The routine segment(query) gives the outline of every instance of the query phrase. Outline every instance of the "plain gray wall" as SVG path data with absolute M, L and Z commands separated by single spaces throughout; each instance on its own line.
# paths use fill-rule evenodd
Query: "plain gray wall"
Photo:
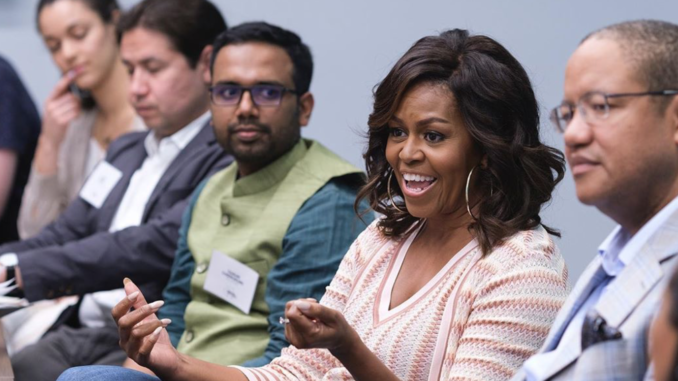
M 361 156 L 364 144 L 361 133 L 365 131 L 366 121 L 371 108 L 373 86 L 381 80 L 399 57 L 419 38 L 451 28 L 465 28 L 474 33 L 489 35 L 505 45 L 525 67 L 532 79 L 542 110 L 542 133 L 546 142 L 562 150 L 561 136 L 555 133 L 547 118 L 548 110 L 561 100 L 563 75 L 568 57 L 587 33 L 603 26 L 620 21 L 641 18 L 656 18 L 678 23 L 678 5 L 677 1 L 597 0 L 546 1 L 542 0 L 443 1 L 365 0 L 330 1 L 324 0 L 260 0 L 238 1 L 215 0 L 231 26 L 246 21 L 262 20 L 278 24 L 297 32 L 311 48 L 315 59 L 316 69 L 311 89 L 317 99 L 311 125 L 304 132 L 306 136 L 317 139 L 356 165 L 363 167 Z M 38 105 L 42 105 L 59 75 L 35 29 L 34 16 L 36 0 L 0 0 L 0 52 L 15 65 Z M 594 255 L 599 244 L 615 224 L 593 208 L 581 205 L 575 197 L 573 182 L 568 172 L 565 179 L 554 194 L 554 200 L 543 212 L 544 222 L 562 230 L 563 237 L 558 244 L 568 264 L 572 283 Z M 128 7 L 138 1 L 122 0 L 123 7 Z

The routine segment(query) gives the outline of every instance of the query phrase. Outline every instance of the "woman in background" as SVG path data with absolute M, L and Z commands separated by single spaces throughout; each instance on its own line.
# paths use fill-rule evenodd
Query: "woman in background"
M 55 63 L 63 74 L 45 103 L 42 126 L 30 179 L 25 191 L 19 219 L 19 231 L 22 238 L 30 237 L 56 218 L 76 196 L 86 177 L 103 157 L 110 142 L 125 133 L 145 129 L 143 123 L 127 100 L 129 75 L 120 58 L 117 33 L 115 23 L 120 12 L 116 0 L 40 0 L 37 9 L 37 20 L 38 28 Z
M 124 133 L 146 129 L 127 99 L 129 75 L 120 58 L 116 26 L 119 10 L 116 0 L 40 0 L 37 7 L 37 22 L 39 31 L 56 65 L 63 74 L 45 103 L 42 126 L 29 179 L 25 188 L 17 223 L 21 238 L 27 238 L 38 233 L 42 228 L 57 218 L 78 193 L 86 177 L 103 157 L 110 142 Z M 3 318 L 9 353 L 16 353 L 40 338 L 65 308 L 78 301 L 76 296 L 54 300 L 42 301 Z

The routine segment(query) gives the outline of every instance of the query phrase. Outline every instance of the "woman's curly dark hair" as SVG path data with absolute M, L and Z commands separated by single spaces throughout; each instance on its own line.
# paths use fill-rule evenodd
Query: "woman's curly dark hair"
M 542 224 L 539 215 L 542 205 L 551 200 L 552 191 L 564 176 L 565 162 L 562 152 L 543 144 L 539 137 L 539 116 L 538 105 L 528 76 L 518 61 L 499 43 L 488 37 L 480 35 L 470 36 L 467 30 L 454 29 L 435 36 L 425 37 L 416 42 L 396 64 L 374 92 L 374 108 L 368 120 L 368 146 L 364 155 L 368 178 L 367 184 L 360 190 L 355 205 L 357 209 L 361 200 L 367 198 L 372 209 L 385 216 L 377 223 L 384 234 L 390 236 L 402 235 L 418 219 L 406 212 L 404 202 L 397 203 L 402 213 L 392 206 L 387 193 L 387 182 L 390 169 L 385 153 L 389 132 L 387 124 L 394 114 L 407 91 L 417 84 L 427 82 L 444 84 L 454 95 L 457 112 L 461 113 L 467 129 L 487 161 L 487 166 L 474 171 L 480 201 L 476 219 L 468 228 L 478 241 L 484 254 L 489 253 L 494 246 L 519 231 L 533 228 L 541 224 L 552 235 L 560 236 L 558 231 Z M 402 193 L 396 181 L 392 181 L 391 190 L 396 200 L 402 200 Z

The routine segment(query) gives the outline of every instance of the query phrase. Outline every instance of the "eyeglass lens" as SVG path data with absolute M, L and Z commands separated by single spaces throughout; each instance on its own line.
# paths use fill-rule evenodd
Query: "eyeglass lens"
M 212 99 L 215 104 L 225 106 L 232 106 L 240 103 L 242 96 L 245 91 L 249 91 L 254 103 L 259 106 L 278 106 L 285 92 L 285 87 L 276 85 L 257 85 L 250 87 L 245 87 L 237 85 L 214 85 L 211 90 Z
M 574 117 L 575 110 L 581 112 L 583 117 L 587 123 L 598 121 L 607 117 L 609 110 L 608 100 L 604 93 L 595 92 L 591 92 L 580 98 L 576 105 L 565 102 L 553 109 L 551 116 L 551 120 L 560 131 L 564 132 L 567 127 Z

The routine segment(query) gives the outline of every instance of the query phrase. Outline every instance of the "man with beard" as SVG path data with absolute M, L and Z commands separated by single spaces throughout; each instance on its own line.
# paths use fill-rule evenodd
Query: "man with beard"
M 362 221 L 354 214 L 353 205 L 359 187 L 364 180 L 361 171 L 343 160 L 317 142 L 301 138 L 300 128 L 308 124 L 315 101 L 309 90 L 313 66 L 310 50 L 294 33 L 266 23 L 247 23 L 224 32 L 215 42 L 212 64 L 211 108 L 216 137 L 221 146 L 235 158 L 235 163 L 212 176 L 196 189 L 183 220 L 178 248 L 169 284 L 164 292 L 164 306 L 159 312 L 160 317 L 172 320 L 167 327 L 172 344 L 181 352 L 210 362 L 227 365 L 261 366 L 278 356 L 282 348 L 288 345 L 280 321 L 287 301 L 305 297 L 320 299 L 352 242 L 372 218 L 371 213 Z

